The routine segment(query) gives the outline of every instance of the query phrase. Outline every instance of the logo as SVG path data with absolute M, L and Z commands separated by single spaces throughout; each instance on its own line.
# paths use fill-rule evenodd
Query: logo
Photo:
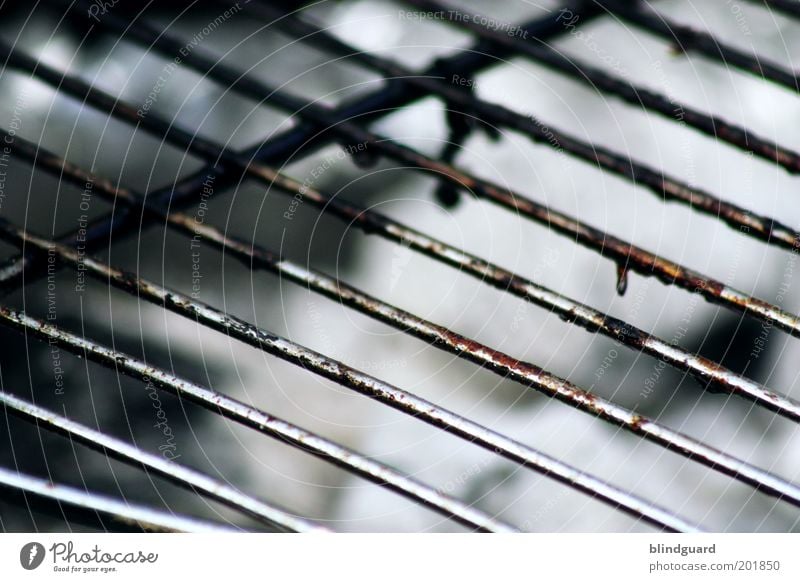
M 35 542 L 30 542 L 23 546 L 20 552 L 20 562 L 23 568 L 27 570 L 33 570 L 41 565 L 45 557 L 45 549 L 42 544 Z

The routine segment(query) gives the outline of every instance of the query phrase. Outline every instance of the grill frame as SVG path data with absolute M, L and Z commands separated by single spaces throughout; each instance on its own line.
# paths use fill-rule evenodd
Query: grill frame
M 301 113 L 305 126 L 240 153 L 225 149 L 149 112 L 143 117 L 119 99 L 0 43 L 7 67 L 25 71 L 63 92 L 210 162 L 207 167 L 172 187 L 146 195 L 114 185 L 16 136 L 13 150 L 34 165 L 76 184 L 94 183 L 94 191 L 124 207 L 121 214 L 98 219 L 91 227 L 87 248 L 98 248 L 114 237 L 133 233 L 132 224 L 164 222 L 255 265 L 300 283 L 445 350 L 511 378 L 799 507 L 800 487 L 582 390 L 565 380 L 380 301 L 325 275 L 306 270 L 249 241 L 236 239 L 171 210 L 191 203 L 205 178 L 211 174 L 233 184 L 242 175 L 310 203 L 363 229 L 466 271 L 500 289 L 559 313 L 564 319 L 667 362 L 727 392 L 745 397 L 796 422 L 800 419 L 800 404 L 703 358 L 680 349 L 648 333 L 380 215 L 306 187 L 269 167 L 289 155 L 295 156 L 294 144 L 315 135 L 302 157 L 333 141 L 366 143 L 383 155 L 438 174 L 440 180 L 571 236 L 615 263 L 622 283 L 630 270 L 701 295 L 707 300 L 775 325 L 791 335 L 800 336 L 800 318 L 776 307 L 545 207 L 526 197 L 459 171 L 452 164 L 429 158 L 347 120 L 357 111 L 388 111 L 395 106 L 430 94 L 473 112 L 488 121 L 525 134 L 536 143 L 553 145 L 538 121 L 457 90 L 434 78 L 444 70 L 486 66 L 492 60 L 469 53 L 440 62 L 421 76 L 386 59 L 358 51 L 306 21 L 277 13 L 275 7 L 255 1 L 250 8 L 279 28 L 343 58 L 348 57 L 394 81 L 385 89 L 333 112 L 317 108 L 214 61 L 198 47 L 182 63 L 243 94 L 269 96 L 264 104 Z M 91 273 L 114 286 L 161 305 L 425 421 L 554 478 L 667 531 L 694 531 L 698 527 L 666 510 L 357 370 L 131 274 L 87 258 Z M 666 200 L 681 202 L 731 225 L 744 234 L 796 254 L 800 249 L 800 234 L 772 219 L 756 215 L 620 155 L 556 131 L 556 143 L 568 153 L 645 186 Z M 264 430 L 271 417 L 260 411 L 236 409 L 242 404 L 192 385 L 161 370 L 3 306 L 0 311 L 1 322 L 26 331 L 134 377 L 156 377 L 160 388 L 188 395 L 204 405 L 226 403 L 228 415 Z M 335 444 L 318 441 L 317 454 L 391 489 L 413 497 L 457 521 L 480 530 L 503 531 L 513 528 L 428 488 Z M 21 247 L 23 253 L 0 270 L 0 285 L 8 291 L 41 277 L 47 251 L 54 250 L 64 264 L 77 264 L 71 232 L 56 242 L 35 235 L 1 219 L 0 237 Z M 799 155 L 712 116 L 690 110 L 690 126 L 758 155 L 793 173 L 800 171 Z M 619 80 L 579 66 L 572 78 L 583 76 L 601 91 L 668 116 L 663 95 L 621 85 Z M 675 25 L 672 41 L 690 42 L 687 48 L 753 72 L 752 61 L 706 35 Z M 107 13 L 101 26 L 124 33 L 145 47 L 168 53 L 181 41 Z M 228 491 L 217 498 L 242 509 L 260 504 L 257 516 L 285 529 L 310 532 L 318 526 L 255 499 L 238 498 Z M 586 22 L 606 11 L 664 37 L 663 31 L 641 13 L 611 2 L 566 5 Z M 543 53 L 521 48 L 522 42 L 469 26 L 481 39 L 476 46 L 541 58 Z M 103 436 L 55 414 L 48 420 L 54 429 L 82 436 L 82 442 L 109 452 L 110 447 L 100 444 Z M 48 412 L 1 392 L 5 408 L 30 420 L 43 420 Z M 524 27 L 544 40 L 565 31 L 557 16 L 551 16 Z M 778 66 L 761 67 L 762 78 L 787 86 L 787 72 Z M 440 2 L 407 0 L 411 6 L 433 10 L 446 8 Z M 159 473 L 187 485 L 188 480 L 163 467 Z M 355 458 L 373 468 L 361 471 L 344 461 Z M 297 436 L 295 446 L 308 447 L 308 441 Z M 191 520 L 180 523 L 191 529 Z

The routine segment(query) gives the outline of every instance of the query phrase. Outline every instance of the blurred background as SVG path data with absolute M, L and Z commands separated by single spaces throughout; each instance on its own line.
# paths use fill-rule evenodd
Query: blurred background
M 208 247 L 194 249 L 189 238 L 152 223 L 112 240 L 96 257 L 202 300 L 444 406 L 719 531 L 800 531 L 797 509 L 417 340 L 290 282 L 255 270 Z M 734 397 L 709 393 L 691 377 L 406 248 L 363 233 L 303 203 L 287 221 L 290 196 L 246 179 L 185 210 L 230 234 L 249 239 L 396 305 L 533 364 L 793 481 L 800 481 L 800 434 L 792 422 Z M 75 292 L 76 270 L 64 267 L 55 279 L 57 324 L 259 407 L 385 462 L 528 531 L 649 531 L 649 527 L 577 492 L 303 370 L 87 277 L 85 291 Z M 788 395 L 800 398 L 800 343 L 773 329 L 756 359 L 751 354 L 765 327 L 672 286 L 630 273 L 626 293 L 619 295 L 614 264 L 557 233 L 469 195 L 438 192 L 433 177 L 383 158 L 355 161 L 335 142 L 307 155 L 299 146 L 280 170 L 318 189 L 378 211 L 702 355 Z M 57 385 L 50 345 L 2 327 L 1 387 L 156 452 L 165 445 L 182 461 L 341 531 L 464 531 L 461 527 L 374 484 L 161 392 L 155 402 L 145 385 L 63 352 L 63 389 Z M 640 246 L 796 313 L 800 308 L 792 254 L 760 243 L 684 206 L 665 203 L 645 189 L 499 127 L 495 132 L 476 129 L 455 147 L 455 164 Z M 729 201 L 794 226 L 800 225 L 796 178 L 772 165 L 683 126 L 619 101 L 518 56 L 469 76 L 466 90 L 598 145 L 611 147 Z M 172 69 L 164 56 L 96 25 L 84 10 L 53 3 L 2 3 L 1 41 L 221 145 L 243 150 L 298 125 L 297 117 L 239 95 L 181 65 Z M 664 41 L 606 15 L 571 29 L 551 42 L 558 50 L 699 109 L 734 121 L 793 150 L 800 149 L 800 101 L 790 91 L 702 58 L 683 54 Z M 105 3 L 108 13 L 143 21 L 182 39 L 199 38 L 196 50 L 308 100 L 337 107 L 386 85 L 381 76 L 283 34 L 248 3 L 208 34 L 202 32 L 230 5 L 207 1 L 150 4 Z M 0 76 L 1 126 L 119 184 L 145 193 L 165 189 L 203 167 L 203 161 L 9 67 Z M 4 417 L 0 434 L 0 464 L 77 486 L 252 528 L 242 516 L 17 419 Z M 381 0 L 324 0 L 305 7 L 302 15 L 355 47 L 391 58 L 418 71 L 474 45 L 474 36 L 441 20 L 413 18 L 407 5 Z M 800 55 L 800 24 L 746 1 L 657 0 L 649 4 L 660 13 L 793 68 Z M 98 195 L 82 206 L 82 190 L 11 156 L 6 168 L 1 215 L 43 236 L 56 237 L 113 210 Z M 374 132 L 439 157 L 451 139 L 447 104 L 431 96 L 369 120 Z M 451 6 L 517 25 L 559 11 L 559 1 L 450 1 Z M 6 531 L 61 531 L 86 527 L 0 498 L 0 527 Z M 48 313 L 48 280 L 40 278 L 7 292 L 2 302 L 44 319 Z M 2 243 L 3 259 L 18 255 L 18 248 Z M 170 438 L 157 424 L 166 417 Z

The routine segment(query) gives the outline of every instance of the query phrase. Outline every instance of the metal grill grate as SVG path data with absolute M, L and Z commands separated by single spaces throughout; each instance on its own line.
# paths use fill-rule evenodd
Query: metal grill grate
M 716 115 L 704 113 L 586 62 L 566 57 L 547 43 L 564 32 L 566 11 L 584 26 L 598 18 L 616 18 L 675 43 L 681 50 L 742 70 L 795 92 L 800 88 L 795 72 L 657 15 L 645 4 L 608 0 L 573 4 L 520 27 L 526 39 L 493 28 L 454 7 L 430 0 L 405 0 L 407 8 L 450 14 L 449 24 L 476 37 L 474 48 L 436 61 L 427 71 L 418 72 L 386 57 L 356 49 L 319 26 L 304 11 L 288 12 L 272 2 L 251 1 L 242 9 L 296 40 L 385 77 L 385 87 L 335 109 L 298 97 L 248 72 L 224 64 L 200 46 L 183 56 L 180 63 L 218 85 L 300 119 L 297 126 L 241 152 L 150 111 L 146 112 L 82 80 L 80 76 L 48 64 L 5 39 L 0 44 L 5 69 L 32 77 L 98 112 L 126 123 L 206 163 L 205 167 L 165 189 L 144 193 L 120 186 L 6 129 L 1 132 L 13 155 L 64 182 L 85 187 L 114 206 L 114 212 L 91 222 L 76 249 L 77 230 L 52 241 L 6 218 L 0 218 L 0 237 L 21 250 L 0 272 L 3 289 L 9 292 L 44 278 L 48 265 L 81 270 L 99 282 L 171 311 L 370 398 L 582 492 L 663 530 L 693 531 L 699 528 L 678 513 L 386 382 L 182 293 L 86 255 L 150 225 L 162 225 L 238 260 L 251 269 L 269 271 L 446 352 L 555 399 L 791 505 L 800 507 L 800 487 L 788 480 L 600 396 L 550 372 L 387 303 L 332 276 L 308 268 L 252 241 L 201 223 L 182 210 L 192 205 L 211 175 L 218 191 L 246 179 L 298 200 L 367 233 L 411 249 L 511 295 L 555 313 L 564 320 L 654 358 L 700 380 L 707 389 L 732 394 L 796 423 L 800 418 L 800 402 L 675 344 L 373 210 L 307 185 L 276 169 L 291 157 L 308 156 L 327 144 L 337 143 L 420 170 L 440 181 L 441 192 L 464 192 L 544 226 L 593 251 L 616 265 L 619 292 L 624 294 L 629 271 L 702 296 L 705 300 L 795 336 L 800 336 L 800 318 L 781 308 L 585 223 L 518 192 L 454 167 L 450 151 L 438 159 L 365 128 L 367 122 L 430 95 L 490 126 L 507 129 L 646 188 L 665 202 L 678 202 L 731 226 L 740 234 L 794 254 L 800 247 L 800 232 L 770 216 L 762 216 L 623 154 L 548 127 L 535 118 L 483 99 L 445 81 L 454 74 L 470 77 L 502 56 L 529 59 L 601 93 L 689 127 L 794 174 L 800 173 L 800 154 Z M 27 315 L 25 310 L 5 305 L 0 312 L 2 323 L 66 351 L 152 385 L 224 417 L 332 463 L 477 531 L 508 531 L 516 528 L 364 454 L 218 392 L 59 326 Z M 0 393 L 6 411 L 251 516 L 268 526 L 297 532 L 326 528 L 174 460 L 170 461 L 7 392 Z M 216 529 L 223 525 L 126 503 L 2 469 L 0 482 L 11 491 L 109 515 L 150 528 L 173 530 Z M 140 18 L 120 17 L 111 8 L 90 30 L 124 39 L 168 60 L 181 52 L 187 41 Z M 52 1 L 66 13 L 91 13 L 96 3 Z M 760 4 L 797 18 L 796 3 L 773 0 Z M 471 131 L 454 123 L 450 126 L 456 142 Z

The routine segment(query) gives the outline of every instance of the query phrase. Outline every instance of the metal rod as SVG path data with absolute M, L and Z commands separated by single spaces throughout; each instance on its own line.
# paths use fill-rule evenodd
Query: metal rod
M 462 524 L 480 531 L 509 532 L 516 529 L 387 466 L 307 430 L 220 393 L 177 377 L 137 359 L 28 316 L 22 312 L 0 305 L 0 317 L 2 323 L 18 330 L 32 332 L 37 338 L 44 338 L 72 353 L 146 382 L 158 388 L 190 400 L 206 409 L 320 458 L 402 495 Z M 220 484 L 192 470 L 117 441 L 111 447 L 106 440 L 112 437 L 51 415 L 46 417 L 47 425 L 57 430 L 69 425 L 69 433 L 81 438 L 85 444 L 106 450 L 150 467 L 169 479 L 177 474 L 186 483 L 190 483 L 221 501 L 243 511 L 276 512 L 228 486 Z M 294 530 L 303 531 L 321 527 L 298 518 L 293 518 Z M 91 259 L 86 258 L 87 264 L 94 264 Z M 286 520 L 290 517 L 276 517 Z
M 645 186 L 660 199 L 689 205 L 695 211 L 715 217 L 743 234 L 788 250 L 796 248 L 800 234 L 795 230 L 771 218 L 759 215 L 667 175 L 662 171 L 633 160 L 630 156 L 581 140 L 551 126 L 543 124 L 535 118 L 480 99 L 438 79 L 422 76 L 391 60 L 355 49 L 322 29 L 292 16 L 285 16 L 274 21 L 277 27 L 299 39 L 313 42 L 317 48 L 322 47 L 342 58 L 348 58 L 382 74 L 400 79 L 405 83 L 418 86 L 452 104 L 463 106 L 463 111 L 486 123 L 491 123 L 517 131 L 538 143 L 558 149 L 639 185 Z M 250 10 L 257 10 L 272 16 L 284 13 L 278 9 L 263 3 L 250 2 L 246 7 Z
M 637 518 L 668 531 L 696 531 L 697 527 L 666 510 L 562 462 L 427 401 L 318 353 L 266 332 L 256 333 L 242 326 L 232 317 L 215 313 L 208 307 L 193 302 L 184 305 L 194 316 L 217 320 L 216 329 L 232 332 L 238 330 L 258 340 L 262 349 L 313 372 L 505 458 L 537 471 Z M 197 403 L 211 411 L 294 445 L 359 474 L 390 489 L 397 491 L 440 511 L 447 507 L 446 513 L 457 520 L 483 523 L 483 528 L 498 531 L 509 530 L 505 525 L 364 457 L 229 397 L 172 375 L 136 359 L 5 306 L 0 306 L 0 323 L 50 342 L 70 352 L 138 379 L 148 379 L 156 386 Z M 163 296 L 164 307 L 177 308 L 183 299 L 171 291 Z M 130 285 L 137 286 L 141 281 L 133 278 Z
M 536 44 L 527 39 L 490 28 L 469 14 L 434 0 L 404 0 L 407 4 L 424 10 L 449 14 L 446 21 L 458 28 L 465 28 L 475 33 L 481 38 L 506 46 L 510 49 L 592 88 L 603 94 L 612 94 L 633 105 L 638 106 L 684 124 L 714 138 L 777 164 L 792 174 L 800 173 L 800 154 L 773 141 L 759 137 L 746 128 L 728 122 L 717 116 L 704 113 L 665 95 L 631 83 L 627 80 L 557 51 L 545 43 Z
M 682 52 L 694 52 L 716 61 L 769 81 L 795 92 L 800 92 L 800 78 L 796 72 L 761 56 L 753 53 L 747 53 L 719 40 L 711 34 L 678 23 L 650 9 L 646 9 L 637 2 L 629 2 L 625 0 L 593 0 L 614 15 L 675 45 L 676 49 Z
M 5 468 L 0 466 L 0 487 L 10 492 L 19 492 L 49 501 L 107 516 L 117 521 L 151 531 L 166 532 L 222 533 L 240 531 L 242 529 L 156 509 L 138 504 L 120 500 L 97 493 L 46 480 Z
M 370 316 L 427 341 L 438 348 L 483 366 L 498 374 L 530 387 L 603 419 L 720 472 L 800 506 L 800 488 L 760 469 L 661 425 L 650 419 L 595 396 L 564 380 L 531 365 L 380 301 L 325 275 L 309 271 L 249 242 L 235 241 L 214 228 L 199 224 L 187 215 L 171 214 L 169 220 L 183 230 L 232 253 L 246 264 L 267 269 L 301 284 Z M 31 246 L 43 253 L 50 253 L 76 267 L 80 264 L 93 276 L 122 290 L 224 333 L 256 348 L 294 362 L 297 350 L 306 351 L 303 362 L 318 361 L 324 357 L 185 295 L 162 287 L 93 259 L 81 258 L 75 249 L 34 235 L 0 218 L 0 238 L 18 246 Z M 329 361 L 328 367 L 343 365 L 339 362 Z
M 755 5 L 758 5 L 793 18 L 800 18 L 800 3 L 796 0 L 746 0 Z
M 297 532 L 327 531 L 324 527 L 311 521 L 298 517 L 283 509 L 245 494 L 228 484 L 189 467 L 167 459 L 163 456 L 151 453 L 102 432 L 76 422 L 5 392 L 0 392 L 0 404 L 8 411 L 28 421 L 36 422 L 38 426 L 67 436 L 130 465 L 140 467 L 159 475 L 183 487 L 248 515 L 270 526 Z M 24 321 L 33 321 L 19 314 Z
M 366 144 L 368 148 L 416 168 L 432 172 L 435 177 L 461 188 L 465 188 L 480 198 L 490 201 L 558 232 L 614 261 L 621 272 L 634 271 L 646 276 L 654 276 L 664 283 L 678 286 L 688 291 L 700 294 L 709 301 L 741 313 L 745 313 L 800 338 L 800 318 L 769 303 L 758 299 L 703 274 L 666 259 L 582 222 L 566 214 L 555 211 L 517 192 L 471 175 L 362 128 L 352 121 L 335 122 L 331 110 L 285 93 L 251 76 L 228 67 L 212 56 L 203 54 L 202 49 L 195 49 L 181 61 L 206 77 L 261 103 L 270 103 L 338 134 L 351 143 Z M 104 19 L 114 31 L 128 31 L 128 37 L 165 55 L 177 53 L 183 46 L 180 40 L 142 24 Z M 414 0 L 411 4 L 435 11 L 447 11 L 442 4 L 425 0 Z M 795 251 L 800 251 L 800 239 L 796 239 Z M 497 34 L 502 38 L 511 38 L 501 32 Z
M 632 325 L 568 298 L 505 269 L 407 227 L 385 216 L 347 202 L 340 197 L 334 198 L 229 150 L 222 149 L 216 144 L 149 114 L 138 122 L 167 141 L 208 159 L 225 161 L 242 169 L 249 176 L 270 187 L 274 186 L 363 230 L 406 245 L 437 260 L 455 267 L 489 284 L 555 312 L 565 321 L 579 325 L 590 331 L 597 331 L 631 348 L 643 351 L 681 370 L 689 371 L 701 381 L 710 383 L 724 391 L 740 395 L 795 421 L 800 420 L 800 404 L 699 355 L 693 354 L 641 330 Z M 131 106 L 86 85 L 74 77 L 64 77 L 60 86 L 68 91 L 86 95 L 87 101 L 123 119 L 139 119 Z M 40 150 L 36 157 L 43 165 L 51 164 L 64 170 L 64 161 L 51 155 L 46 157 Z M 81 175 L 81 169 L 72 168 L 73 175 Z
M 339 121 L 357 117 L 367 120 L 375 120 L 413 101 L 425 97 L 425 93 L 400 83 L 391 82 L 386 86 L 332 110 L 331 116 Z M 261 144 L 241 154 L 269 164 L 282 165 L 287 159 L 310 155 L 327 142 L 314 126 L 301 125 L 280 133 Z M 238 170 L 229 166 L 210 164 L 178 183 L 148 194 L 159 202 L 170 201 L 173 207 L 181 209 L 193 201 L 208 176 L 213 174 L 217 191 L 233 185 L 238 178 Z M 471 50 L 438 60 L 430 66 L 424 74 L 428 76 L 443 77 L 456 70 L 462 74 L 471 74 L 498 63 L 497 58 L 511 53 L 506 48 L 487 41 L 480 41 L 472 45 Z M 7 292 L 22 285 L 24 270 L 29 281 L 43 277 L 45 263 L 31 264 L 32 257 L 12 257 L 0 270 L 0 288 Z M 118 237 L 133 232 L 133 226 L 149 227 L 150 223 L 137 224 L 130 218 L 108 215 L 87 233 L 86 248 L 92 249 L 108 240 L 112 232 Z M 528 34 L 541 40 L 553 39 L 566 31 L 557 14 L 548 14 L 525 23 L 523 28 Z M 589 22 L 604 12 L 597 7 L 584 5 L 580 2 L 566 4 L 574 14 L 579 14 L 583 22 Z M 103 15 L 101 25 L 122 23 L 123 34 L 128 30 L 127 22 L 110 11 Z M 87 7 L 87 3 L 53 0 L 68 10 L 80 6 Z

